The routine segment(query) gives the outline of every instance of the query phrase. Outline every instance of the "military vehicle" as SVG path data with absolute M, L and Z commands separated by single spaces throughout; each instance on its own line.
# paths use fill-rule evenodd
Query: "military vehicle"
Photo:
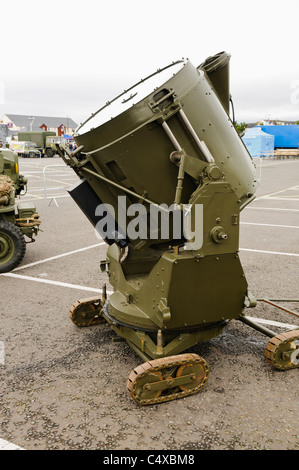
M 30 158 L 41 157 L 43 156 L 42 151 L 42 149 L 37 146 L 34 142 L 28 141 L 12 141 L 9 146 L 9 147 L 12 151 L 16 152 L 18 156 L 21 156 L 25 158 Z
M 32 131 L 28 132 L 18 132 L 18 140 L 23 141 L 21 140 L 34 142 L 41 151 L 42 157 L 46 155 L 48 157 L 53 157 L 56 152 L 56 143 L 60 143 L 63 139 L 60 137 L 58 137 L 54 131 Z
M 37 235 L 41 221 L 34 205 L 30 203 L 20 203 L 16 205 L 15 200 L 15 196 L 21 196 L 27 185 L 27 178 L 19 174 L 18 157 L 16 153 L 8 149 L 0 149 L 0 273 L 4 273 L 10 271 L 19 265 L 25 255 L 26 247 L 26 237 L 30 243 L 34 241 L 34 236 Z
M 68 192 L 109 245 L 106 259 L 101 262 L 101 269 L 107 272 L 113 291 L 108 297 L 105 284 L 102 297 L 77 300 L 70 309 L 71 320 L 78 326 L 90 326 L 105 322 L 116 332 L 119 338 L 125 340 L 144 362 L 129 374 L 127 387 L 131 397 L 143 406 L 187 396 L 200 391 L 208 379 L 209 367 L 204 358 L 187 350 L 200 342 L 209 340 L 221 334 L 231 320 L 238 320 L 271 337 L 264 353 L 268 362 L 279 369 L 290 369 L 298 366 L 299 330 L 277 335 L 245 315 L 245 309 L 256 307 L 257 301 L 249 289 L 238 254 L 240 213 L 255 197 L 257 183 L 255 165 L 229 117 L 230 100 L 229 83 L 229 54 L 222 52 L 207 59 L 197 68 L 188 60 L 179 60 L 159 70 L 122 93 L 93 114 L 76 129 L 75 141 L 78 148 L 73 152 L 57 148 L 60 155 L 82 180 Z M 165 231 L 161 219 L 170 221 L 171 230 Z M 156 210 L 160 218 L 157 224 L 150 225 Z M 182 225 L 186 227 L 183 231 L 177 230 Z

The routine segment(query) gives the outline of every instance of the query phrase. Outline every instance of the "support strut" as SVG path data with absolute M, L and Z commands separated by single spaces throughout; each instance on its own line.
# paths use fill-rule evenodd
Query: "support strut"
M 245 316 L 242 316 L 237 319 L 244 323 L 258 331 L 262 333 L 271 338 L 276 336 L 276 333 L 269 329 L 262 326 Z

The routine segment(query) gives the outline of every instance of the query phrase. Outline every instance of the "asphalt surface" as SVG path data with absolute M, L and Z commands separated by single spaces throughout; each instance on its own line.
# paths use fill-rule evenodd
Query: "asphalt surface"
M 298 399 L 298 369 L 285 372 L 275 370 L 264 360 L 264 350 L 268 341 L 266 336 L 237 321 L 232 321 L 221 336 L 190 349 L 205 358 L 210 367 L 209 380 L 200 393 L 183 399 L 158 405 L 141 407 L 131 400 L 126 389 L 127 376 L 141 361 L 125 342 L 112 342 L 116 334 L 106 325 L 78 329 L 68 318 L 68 310 L 76 299 L 98 295 L 107 278 L 100 270 L 99 263 L 105 256 L 107 246 L 95 236 L 94 229 L 66 192 L 78 179 L 57 156 L 52 159 L 20 159 L 21 172 L 29 177 L 28 192 L 22 201 L 34 201 L 43 222 L 35 243 L 29 244 L 21 265 L 8 275 L 0 275 L 1 296 L 0 303 L 1 320 L 0 339 L 3 351 L 0 367 L 0 442 L 30 450 L 70 450 L 74 449 L 133 450 L 295 450 L 299 450 Z M 299 213 L 299 159 L 265 159 L 262 164 L 261 181 L 255 201 L 243 211 L 241 220 L 240 257 L 251 290 L 257 298 L 298 299 Z M 260 319 L 299 326 L 298 317 L 260 302 L 247 314 Z M 298 302 L 279 303 L 298 313 Z M 279 326 L 267 326 L 281 334 L 285 330 Z M 60 165 L 45 170 L 48 165 Z

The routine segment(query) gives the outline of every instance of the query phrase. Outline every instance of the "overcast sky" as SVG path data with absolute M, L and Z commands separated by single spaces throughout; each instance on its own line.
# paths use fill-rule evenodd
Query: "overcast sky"
M 15 1 L 1 3 L 1 39 L 0 116 L 7 113 L 71 117 L 79 124 L 107 101 L 159 68 L 183 57 L 189 58 L 196 67 L 210 56 L 222 51 L 230 52 L 230 83 L 237 121 L 252 122 L 263 118 L 299 120 L 299 67 L 298 50 L 299 0 L 270 1 L 202 0 L 97 0 L 67 0 L 43 2 L 39 0 Z

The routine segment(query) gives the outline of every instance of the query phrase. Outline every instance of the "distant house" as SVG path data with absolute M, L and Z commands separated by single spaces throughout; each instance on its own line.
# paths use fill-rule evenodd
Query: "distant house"
M 78 125 L 69 117 L 57 117 L 39 116 L 27 115 L 5 114 L 0 120 L 0 124 L 6 124 L 11 132 L 14 133 L 17 131 L 37 131 L 41 130 L 50 131 L 54 131 L 59 137 L 65 134 L 69 135 L 73 134 Z
M 247 123 L 247 128 L 252 128 L 257 126 L 276 125 L 296 125 L 296 121 L 286 121 L 274 120 L 270 121 L 266 120 L 262 120 L 260 121 Z

